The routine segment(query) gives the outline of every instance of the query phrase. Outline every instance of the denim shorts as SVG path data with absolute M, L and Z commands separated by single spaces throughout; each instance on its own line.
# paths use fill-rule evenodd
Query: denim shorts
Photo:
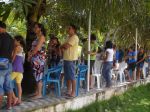
M 137 68 L 142 69 L 144 65 L 144 63 L 142 62 L 137 64 Z
M 3 95 L 4 93 L 8 93 L 13 91 L 12 85 L 12 81 L 10 75 L 12 71 L 12 63 L 11 65 L 10 63 L 9 68 L 8 70 L 0 70 L 0 95 Z
M 75 68 L 76 64 L 75 61 L 66 61 L 65 59 L 64 64 L 64 70 L 65 80 L 75 80 L 76 68 L 76 66 Z

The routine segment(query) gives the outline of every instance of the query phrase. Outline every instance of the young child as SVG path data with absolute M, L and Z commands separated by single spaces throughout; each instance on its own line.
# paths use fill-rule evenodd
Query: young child
M 13 70 L 11 76 L 12 80 L 15 80 L 17 84 L 18 92 L 18 96 L 17 98 L 13 92 L 13 105 L 17 105 L 21 103 L 22 91 L 21 83 L 23 78 L 23 74 L 24 68 L 23 70 L 24 56 L 24 52 L 23 48 L 25 47 L 25 43 L 23 37 L 21 36 L 16 36 L 14 37 L 15 41 L 15 47 L 13 53 L 12 59 L 13 61 L 12 60 Z

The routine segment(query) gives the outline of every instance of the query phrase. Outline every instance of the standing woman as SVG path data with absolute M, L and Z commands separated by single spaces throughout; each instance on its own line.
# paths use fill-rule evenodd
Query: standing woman
M 50 68 L 56 66 L 60 63 L 61 56 L 60 43 L 57 37 L 56 38 L 55 36 L 51 38 L 49 43 L 48 46 L 47 57 L 48 55 L 48 67 Z
M 105 54 L 103 66 L 102 73 L 103 76 L 106 81 L 106 87 L 109 87 L 107 88 L 111 87 L 111 70 L 113 66 L 113 58 L 114 54 L 113 45 L 111 41 L 107 41 L 106 44 L 105 50 Z
M 36 89 L 33 99 L 37 99 L 42 97 L 42 80 L 44 73 L 44 68 L 46 60 L 46 48 L 45 44 L 46 38 L 45 40 L 46 33 L 45 29 L 43 25 L 39 23 L 35 23 L 34 29 L 34 33 L 35 33 L 37 38 L 33 41 L 31 51 L 30 49 L 28 60 L 32 61 L 31 62 L 31 63 L 33 70 L 33 74 L 35 78 L 37 86 Z
M 145 59 L 146 57 L 145 52 L 143 48 L 140 48 L 140 51 L 138 52 L 137 59 L 137 64 L 136 62 L 137 68 L 137 80 L 140 80 L 142 73 L 143 68 Z

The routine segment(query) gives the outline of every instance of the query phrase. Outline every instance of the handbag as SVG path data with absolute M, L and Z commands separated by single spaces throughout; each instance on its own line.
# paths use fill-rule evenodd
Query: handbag
M 6 58 L 0 58 L 0 70 L 7 70 L 9 67 L 9 60 Z

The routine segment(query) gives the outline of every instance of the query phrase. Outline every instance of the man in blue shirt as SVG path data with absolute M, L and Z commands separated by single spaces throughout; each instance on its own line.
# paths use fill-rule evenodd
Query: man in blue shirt
M 133 80 L 134 78 L 135 71 L 136 65 L 136 51 L 132 49 L 134 48 L 130 47 L 127 55 L 127 60 L 128 68 L 127 69 L 129 73 L 129 81 Z

